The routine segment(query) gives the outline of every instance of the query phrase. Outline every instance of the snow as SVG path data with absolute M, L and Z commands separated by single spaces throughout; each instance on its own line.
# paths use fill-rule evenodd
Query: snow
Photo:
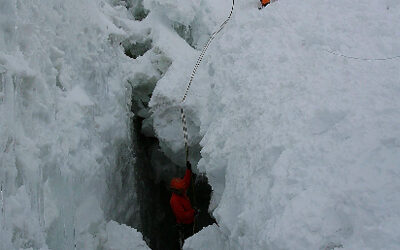
M 400 53 L 399 32 L 399 4 L 395 1 L 378 2 L 360 1 L 356 3 L 317 1 L 299 2 L 287 0 L 273 3 L 260 12 L 250 2 L 238 2 L 232 20 L 212 44 L 195 78 L 186 103 L 191 144 L 195 146 L 199 137 L 202 148 L 197 170 L 206 173 L 213 188 L 213 196 L 210 208 L 219 225 L 193 236 L 185 245 L 185 249 L 200 249 L 206 237 L 209 249 L 333 249 L 341 246 L 345 249 L 397 249 L 399 245 L 400 200 L 396 195 L 400 189 L 398 180 L 400 156 L 398 124 L 400 118 L 399 83 L 399 60 L 352 60 L 333 55 L 329 51 L 366 59 L 394 57 Z M 156 131 L 175 152 L 183 151 L 183 145 L 175 141 L 180 134 L 179 115 L 168 111 L 155 112 Z M 177 80 L 171 71 L 158 83 L 152 99 L 156 108 L 159 95 L 177 100 L 182 96 L 187 80 Z M 176 83 L 180 92 L 167 90 L 165 85 Z M 171 140 L 163 134 L 170 134 Z
M 191 72 L 203 45 L 229 14 L 232 1 L 156 0 L 27 1 L 0 0 L 0 178 L 1 186 L 0 249 L 75 249 L 120 249 L 148 249 L 140 232 L 120 223 L 139 210 L 134 189 L 124 190 L 122 170 L 133 165 L 130 118 L 137 114 L 145 119 L 143 130 L 149 135 L 156 134 L 162 150 L 176 164 L 184 166 L 183 139 L 179 108 L 183 104 L 189 127 L 190 159 L 196 171 L 207 175 L 214 192 L 209 209 L 218 223 L 205 228 L 185 242 L 186 249 L 399 249 L 400 243 L 400 181 L 400 135 L 398 122 L 400 118 L 400 59 L 378 60 L 400 55 L 400 3 L 395 0 L 348 2 L 279 0 L 258 11 L 258 1 L 236 1 L 233 17 L 212 43 L 195 77 L 186 102 L 180 105 Z M 152 115 L 145 108 L 134 114 L 130 111 L 131 99 L 144 100 L 155 85 L 150 103 Z M 137 21 L 128 6 L 142 5 L 150 12 L 142 21 Z M 138 54 L 136 59 L 126 57 L 124 49 Z M 158 162 L 156 176 L 166 169 Z
M 141 238 L 141 234 L 134 229 L 131 228 L 124 225 L 120 225 L 117 223 L 112 221 L 107 224 L 106 230 L 108 239 L 106 246 L 106 249 L 115 250 L 127 250 L 131 249 L 144 250 L 149 249 L 146 244 L 143 240 L 137 240 Z
M 129 143 L 129 120 L 131 115 L 128 111 L 130 94 L 127 90 L 126 76 L 134 73 L 128 58 L 118 44 L 111 43 L 110 37 L 128 36 L 132 31 L 122 29 L 113 23 L 113 18 L 128 16 L 127 10 L 114 9 L 109 3 L 102 1 L 34 1 L 0 0 L 0 7 L 0 159 L 0 179 L 2 190 L 0 228 L 0 249 L 94 249 L 108 245 L 112 248 L 123 249 L 118 244 L 121 239 L 107 232 L 107 226 L 119 231 L 128 242 L 145 245 L 140 234 L 123 225 L 108 224 L 111 217 L 107 183 L 109 174 L 116 168 L 119 146 Z

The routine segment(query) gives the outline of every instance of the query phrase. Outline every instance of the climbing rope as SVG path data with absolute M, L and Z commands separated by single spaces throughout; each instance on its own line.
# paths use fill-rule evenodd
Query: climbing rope
M 181 102 L 182 105 L 185 101 L 195 75 L 200 64 L 206 52 L 212 41 L 219 32 L 223 29 L 230 19 L 233 13 L 234 7 L 234 0 L 232 0 L 232 7 L 229 15 L 225 21 L 220 25 L 219 29 L 212 34 L 207 42 L 204 46 L 200 55 L 197 60 L 192 72 Z M 185 145 L 186 157 L 186 162 L 188 159 L 188 155 L 189 151 L 188 146 L 188 137 L 186 119 L 183 107 L 181 105 L 181 116 L 183 128 L 183 132 Z
M 197 60 L 192 72 L 188 83 L 184 94 L 181 101 L 181 104 L 184 103 L 187 97 L 188 92 L 190 88 L 195 75 L 200 64 L 206 52 L 212 41 L 216 36 L 224 27 L 227 24 L 231 17 L 233 13 L 234 7 L 234 0 L 232 0 L 232 7 L 228 17 L 227 18 L 220 26 L 218 30 L 213 33 L 212 34 L 207 42 L 204 46 L 200 55 Z M 170 101 L 166 101 L 155 105 L 152 109 L 155 110 L 165 106 L 171 106 L 172 103 Z M 182 121 L 184 125 L 185 128 L 187 122 L 183 120 L 184 115 L 183 113 L 183 109 L 181 108 L 182 117 Z M 185 147 L 187 147 L 187 136 L 183 138 L 185 138 Z
M 185 145 L 185 158 L 187 162 L 188 160 L 189 153 L 188 144 L 188 137 L 187 126 L 185 114 L 183 109 L 181 106 L 181 118 L 183 126 L 183 133 Z
M 233 13 L 234 7 L 234 0 L 232 0 L 232 7 L 229 15 L 225 21 L 220 25 L 220 28 L 211 35 L 208 41 L 204 46 L 202 51 L 195 65 L 191 75 L 190 79 L 183 97 L 181 101 L 182 104 L 185 101 L 192 82 L 198 68 L 208 48 L 212 41 L 215 37 L 224 27 L 227 24 L 231 17 Z
M 396 59 L 400 58 L 400 55 L 396 56 L 389 57 L 385 58 L 365 58 L 349 56 L 330 50 L 323 49 L 323 51 L 324 51 L 333 55 L 343 57 L 349 59 L 365 61 L 383 61 Z
M 331 54 L 335 56 L 342 57 L 348 59 L 362 61 L 387 61 L 396 59 L 400 59 L 400 55 L 396 55 L 388 57 L 382 58 L 375 58 L 359 57 L 351 56 L 339 53 L 340 52 L 336 52 L 333 50 L 323 49 L 317 48 L 321 51 Z M 287 24 L 287 28 L 288 27 L 294 31 L 296 33 L 301 34 L 301 32 L 296 29 L 290 22 L 279 13 L 279 9 L 275 9 L 275 13 Z
M 181 101 L 182 105 L 185 101 L 187 97 L 188 92 L 190 88 L 195 75 L 199 66 L 202 61 L 205 54 L 212 41 L 221 30 L 223 29 L 230 19 L 233 13 L 234 7 L 234 0 L 232 0 L 232 7 L 228 17 L 227 18 L 220 26 L 219 29 L 212 34 L 207 42 L 204 46 L 200 55 L 197 60 L 192 72 L 188 83 L 185 92 Z M 185 113 L 184 112 L 183 106 L 181 105 L 180 109 L 181 113 L 181 117 L 183 130 L 183 134 L 185 146 L 185 159 L 187 163 L 189 155 L 188 138 L 188 132 Z M 193 201 L 194 204 L 196 204 L 195 194 L 194 183 L 192 183 Z M 195 232 L 196 223 L 196 219 L 195 218 L 193 225 L 193 235 Z

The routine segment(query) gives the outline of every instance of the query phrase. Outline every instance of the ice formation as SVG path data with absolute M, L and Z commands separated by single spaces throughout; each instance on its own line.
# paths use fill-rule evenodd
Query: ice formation
M 118 18 L 128 18 L 126 9 L 111 6 L 107 1 L 34 1 L 0 0 L 0 118 L 1 163 L 0 174 L 2 190 L 0 228 L 0 249 L 95 249 L 103 247 L 107 249 L 121 249 L 129 242 L 144 243 L 138 232 L 108 220 L 119 211 L 110 211 L 109 199 L 112 185 L 110 175 L 114 174 L 118 157 L 130 147 L 128 106 L 130 99 L 127 81 L 135 72 L 129 57 L 125 56 L 120 42 L 134 34 L 116 25 Z M 116 238 L 114 230 L 119 230 L 122 234 Z M 127 197 L 135 198 L 128 192 Z
M 399 191 L 400 155 L 398 122 L 400 118 L 399 79 L 400 60 L 375 60 L 396 56 L 400 54 L 399 31 L 400 5 L 395 1 L 376 2 L 360 1 L 356 3 L 314 1 L 302 2 L 281 0 L 260 11 L 255 10 L 255 3 L 237 1 L 236 11 L 231 21 L 219 38 L 214 41 L 197 75 L 186 103 L 187 116 L 193 122 L 191 136 L 193 145 L 200 143 L 202 149 L 198 169 L 206 173 L 213 189 L 213 199 L 210 207 L 219 225 L 210 226 L 192 237 L 185 245 L 186 249 L 360 249 L 397 249 L 399 245 L 400 199 L 396 195 Z M 156 131 L 173 151 L 181 153 L 183 145 L 175 141 L 179 133 L 179 116 L 175 116 L 172 124 L 165 119 L 165 112 L 155 112 Z M 185 79 L 179 79 L 180 75 L 169 73 L 157 84 L 152 101 L 154 106 L 164 98 L 176 98 L 185 90 Z M 360 59 L 351 59 L 336 55 L 338 53 Z M 227 1 L 224 13 L 230 9 Z M 169 132 L 176 127 L 176 133 Z
M 400 59 L 378 60 L 400 55 L 400 5 L 397 0 L 371 1 L 308 1 L 280 0 L 259 11 L 255 1 L 236 1 L 235 12 L 230 22 L 211 45 L 197 74 L 184 106 L 188 122 L 191 149 L 190 159 L 198 172 L 206 175 L 213 190 L 210 211 L 219 223 L 208 226 L 186 241 L 184 249 L 398 249 L 400 245 L 400 181 L 400 129 L 400 79 Z M 200 50 L 210 35 L 228 15 L 232 2 L 207 0 L 101 0 L 79 1 L 44 0 L 38 1 L 0 0 L 0 181 L 1 186 L 0 249 L 148 249 L 141 233 L 123 223 L 145 231 L 141 204 L 148 194 L 138 183 L 133 169 L 141 164 L 138 153 L 137 128 L 145 136 L 157 138 L 160 147 L 152 151 L 150 159 L 156 183 L 166 181 L 185 163 L 179 103 Z M 142 122 L 135 130 L 131 117 Z

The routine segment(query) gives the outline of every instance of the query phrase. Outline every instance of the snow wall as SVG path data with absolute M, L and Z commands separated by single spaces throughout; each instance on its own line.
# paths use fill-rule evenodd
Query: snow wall
M 400 58 L 383 59 L 400 55 L 400 2 L 392 1 L 310 1 L 281 0 L 271 4 L 261 11 L 256 10 L 257 1 L 236 1 L 236 9 L 231 21 L 212 43 L 194 81 L 185 104 L 189 125 L 191 144 L 201 146 L 201 158 L 197 165 L 198 171 L 206 173 L 214 191 L 210 207 L 219 225 L 211 225 L 184 243 L 187 249 L 400 249 L 400 198 L 397 194 L 400 190 L 400 126 Z M 172 152 L 183 152 L 183 145 L 180 138 L 179 110 L 172 112 L 170 106 L 162 107 L 166 99 L 176 104 L 183 95 L 195 58 L 184 55 L 190 66 L 172 67 L 159 82 L 153 94 L 154 122 L 158 134 Z M 222 21 L 229 14 L 231 0 L 210 4 L 211 8 L 219 13 L 215 20 Z M 343 57 L 337 54 L 346 55 L 357 59 Z
M 1 206 L 0 249 L 132 249 L 148 249 L 139 232 L 109 219 L 119 217 L 119 212 L 129 213 L 115 206 L 119 187 L 116 179 L 121 178 L 119 169 L 128 167 L 134 160 L 131 150 L 129 105 L 131 101 L 129 81 L 140 68 L 126 55 L 120 43 L 135 34 L 116 25 L 118 18 L 130 20 L 130 15 L 125 7 L 112 7 L 114 3 L 102 1 L 34 1 L 0 0 L 0 158 Z M 135 212 L 135 191 L 121 195 L 127 198 L 130 211 Z M 137 29 L 138 34 L 147 32 Z
M 190 158 L 197 171 L 208 176 L 213 192 L 210 209 L 220 226 L 210 225 L 186 241 L 185 249 L 396 249 L 400 246 L 400 181 L 400 129 L 400 60 L 363 60 L 388 58 L 400 54 L 400 4 L 397 0 L 369 1 L 308 1 L 280 0 L 258 12 L 257 1 L 236 1 L 235 12 L 230 22 L 212 43 L 196 76 L 184 107 L 188 121 L 191 150 Z M 0 107 L 1 249 L 147 249 L 140 232 L 112 220 L 122 222 L 138 213 L 136 192 L 121 184 L 133 180 L 123 175 L 124 170 L 134 165 L 131 136 L 131 116 L 140 114 L 145 120 L 144 133 L 156 135 L 165 154 L 177 165 L 183 165 L 183 144 L 179 110 L 179 104 L 200 49 L 229 13 L 231 1 L 154 0 L 108 1 L 36 1 L 0 0 Z M 130 113 L 132 97 L 149 102 L 148 89 L 155 87 L 150 103 L 152 112 Z M 168 170 L 159 165 L 160 176 Z M 337 54 L 360 58 L 351 59 Z

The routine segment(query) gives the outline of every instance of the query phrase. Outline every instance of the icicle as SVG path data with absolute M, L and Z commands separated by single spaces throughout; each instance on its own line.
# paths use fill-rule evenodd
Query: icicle
M 44 197 L 43 182 L 44 178 L 43 177 L 43 166 L 41 165 L 39 165 L 39 172 L 38 195 L 38 202 L 39 220 L 40 225 L 43 229 L 45 227 L 44 212 Z
M 73 233 L 74 241 L 74 249 L 76 250 L 77 248 L 76 239 L 76 235 L 75 222 L 74 225 Z
M 65 217 L 63 221 L 63 227 L 64 239 L 63 246 L 64 244 L 64 249 L 66 249 L 65 245 L 66 246 L 67 239 L 66 232 Z
M 4 207 L 4 203 L 3 188 L 3 183 L 1 183 L 0 194 L 1 192 L 1 207 L 2 219 L 3 223 L 2 221 L 3 228 L 5 224 L 5 218 Z
M 75 250 L 77 249 L 76 233 L 76 222 L 75 217 L 74 215 L 73 224 L 73 233 L 74 247 Z
M 1 66 L 0 68 L 0 105 L 3 101 L 3 99 L 5 95 L 4 91 L 4 87 L 5 83 L 4 76 L 5 70 L 3 73 Z

